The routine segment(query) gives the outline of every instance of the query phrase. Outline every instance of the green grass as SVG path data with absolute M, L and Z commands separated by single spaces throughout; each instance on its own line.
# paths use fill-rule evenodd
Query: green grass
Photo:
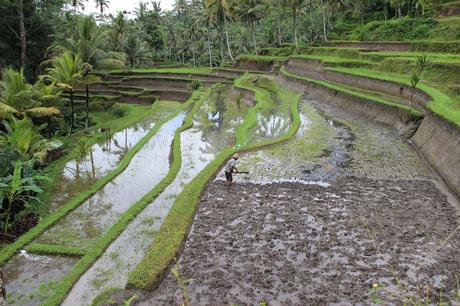
M 341 92 L 345 93 L 351 96 L 354 96 L 358 98 L 364 99 L 372 103 L 383 104 L 391 107 L 395 107 L 407 112 L 412 118 L 417 119 L 422 117 L 422 113 L 408 106 L 387 101 L 375 96 L 371 96 L 365 93 L 356 91 L 340 85 L 335 83 L 329 82 L 313 79 L 306 77 L 300 76 L 290 73 L 283 67 L 280 71 L 280 73 L 288 77 L 300 80 L 319 85 L 319 86 Z
M 103 254 L 106 249 L 123 231 L 134 218 L 141 212 L 173 181 L 180 169 L 181 164 L 180 143 L 180 133 L 193 125 L 192 118 L 202 102 L 203 95 L 201 92 L 195 91 L 193 95 L 186 104 L 187 107 L 193 105 L 193 109 L 187 116 L 182 127 L 176 130 L 173 143 L 173 161 L 168 173 L 164 178 L 138 201 L 129 208 L 106 233 L 93 244 L 86 255 L 81 258 L 72 268 L 69 272 L 59 283 L 55 291 L 44 304 L 48 306 L 59 306 L 73 286 L 88 268 Z
M 17 239 L 16 241 L 2 248 L 0 256 L 0 266 L 3 266 L 7 260 L 11 257 L 20 249 L 35 239 L 51 226 L 64 217 L 90 197 L 101 188 L 108 183 L 125 170 L 134 156 L 153 135 L 157 132 L 164 122 L 175 116 L 182 108 L 179 104 L 176 114 L 164 119 L 162 122 L 158 122 L 156 126 L 145 136 L 128 152 L 125 155 L 118 166 L 107 175 L 99 179 L 88 189 L 81 192 L 54 212 L 43 218 L 37 225 Z M 59 168 L 59 171 L 63 169 L 54 164 L 55 167 Z M 52 172 L 58 170 L 52 169 Z
M 26 251 L 30 253 L 41 254 L 62 255 L 75 256 L 82 256 L 86 255 L 87 251 L 83 249 L 77 247 L 73 247 L 58 245 L 49 244 L 35 243 L 31 243 L 26 247 Z
M 243 61 L 247 61 L 266 62 L 279 62 L 286 61 L 288 58 L 284 56 L 271 56 L 253 55 L 243 55 L 239 56 L 238 60 Z
M 238 151 L 236 147 L 222 150 L 212 162 L 203 170 L 188 184 L 184 188 L 173 205 L 162 225 L 158 234 L 146 253 L 139 265 L 129 274 L 128 287 L 147 288 L 156 282 L 164 272 L 172 261 L 174 261 L 182 245 L 192 221 L 202 192 L 207 183 L 231 155 Z M 300 94 L 292 93 L 294 100 L 290 107 L 293 122 L 287 133 L 273 140 L 266 141 L 259 144 L 246 146 L 241 151 L 255 150 L 262 147 L 286 141 L 295 135 L 300 125 L 300 119 L 298 111 L 298 103 L 300 99 Z M 256 100 L 259 99 L 254 107 L 250 109 L 246 116 L 245 121 L 242 125 L 246 130 L 241 130 L 237 135 L 237 144 L 244 144 L 246 140 L 247 129 L 252 128 L 255 112 L 264 104 L 263 100 L 264 96 L 256 93 Z M 239 79 L 239 83 L 246 82 L 249 76 L 243 76 L 243 81 Z
M 112 73 L 127 73 L 131 72 L 150 73 L 148 72 L 157 73 L 176 73 L 181 74 L 179 73 L 192 74 L 204 74 L 211 73 L 212 69 L 208 67 L 201 67 L 191 68 L 186 67 L 182 68 L 155 68 L 141 69 L 119 70 L 114 70 L 109 72 Z
M 427 104 L 428 108 L 445 119 L 456 124 L 456 125 L 460 127 L 460 103 L 453 100 L 448 96 L 440 91 L 420 82 L 417 87 L 432 97 L 432 100 Z M 351 68 L 330 68 L 330 70 L 360 76 L 401 83 L 410 86 L 410 78 L 407 76 L 379 72 L 377 74 L 375 70 Z

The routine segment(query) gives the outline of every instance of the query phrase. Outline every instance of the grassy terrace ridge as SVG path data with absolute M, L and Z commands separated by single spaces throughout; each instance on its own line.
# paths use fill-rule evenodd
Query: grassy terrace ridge
M 39 243 L 31 243 L 26 247 L 26 251 L 30 253 L 39 254 L 61 255 L 74 256 L 82 256 L 86 255 L 87 251 L 81 248 L 49 244 Z
M 322 87 L 345 93 L 349 95 L 364 99 L 372 103 L 376 103 L 383 104 L 393 107 L 399 108 L 409 113 L 412 118 L 419 118 L 424 117 L 422 113 L 406 105 L 396 103 L 387 101 L 381 98 L 358 91 L 352 90 L 340 84 L 331 82 L 324 81 L 313 79 L 303 76 L 301 76 L 288 72 L 285 67 L 281 67 L 280 73 L 286 76 L 293 78 L 322 86 Z
M 241 77 L 235 80 L 234 85 L 235 87 L 249 90 L 255 92 L 255 101 L 257 101 L 256 105 L 250 108 L 243 123 L 237 128 L 235 133 L 237 141 L 236 145 L 240 147 L 246 146 L 248 142 L 248 131 L 253 127 L 254 127 L 257 121 L 257 113 L 265 110 L 272 104 L 268 101 L 272 101 L 271 95 L 268 91 L 256 86 L 252 84 L 252 77 L 250 74 L 246 74 Z
M 378 44 L 382 45 L 387 44 L 398 44 L 405 45 L 409 44 L 413 51 L 421 51 L 436 52 L 445 53 L 443 52 L 459 53 L 460 47 L 460 40 L 421 40 L 399 41 L 368 41 L 346 40 L 331 40 L 323 43 L 322 42 L 322 46 L 330 46 L 340 48 L 339 46 L 335 46 L 332 44 L 337 43 L 364 44 Z M 440 19 L 440 23 L 451 20 L 455 21 L 459 19 L 457 16 L 452 17 Z M 363 47 L 359 49 L 365 49 L 364 45 Z
M 203 67 L 189 68 L 186 67 L 182 68 L 147 68 L 143 69 L 139 68 L 135 68 L 127 70 L 114 70 L 110 71 L 109 75 L 112 74 L 117 74 L 138 73 L 176 73 L 181 74 L 179 73 L 190 74 L 204 74 L 211 73 L 212 69 L 207 67 Z
M 458 127 L 460 127 L 460 109 L 458 106 L 459 102 L 456 102 L 448 96 L 440 91 L 420 82 L 417 87 L 432 97 L 432 100 L 427 105 L 429 109 L 443 118 L 453 123 Z M 410 79 L 408 76 L 399 75 L 399 74 L 388 73 L 362 68 L 327 68 L 327 70 L 333 71 L 370 78 L 401 83 L 406 85 L 411 86 Z
M 122 214 L 116 223 L 110 227 L 108 231 L 92 245 L 85 255 L 78 261 L 59 283 L 51 296 L 45 301 L 44 305 L 51 306 L 57 306 L 61 304 L 74 285 L 79 279 L 93 264 L 104 252 L 111 243 L 121 234 L 131 221 L 149 205 L 174 179 L 179 171 L 181 166 L 180 143 L 180 136 L 181 132 L 193 126 L 192 118 L 195 113 L 201 104 L 205 95 L 202 91 L 194 91 L 192 97 L 187 101 L 186 106 L 192 108 L 181 127 L 177 129 L 174 135 L 173 146 L 173 160 L 167 175 L 155 186 L 138 201 L 131 206 L 126 212 Z
M 292 124 L 289 130 L 284 135 L 272 140 L 265 141 L 259 144 L 247 146 L 238 150 L 238 146 L 222 150 L 213 161 L 187 184 L 179 195 L 169 212 L 154 240 L 139 265 L 130 273 L 127 287 L 147 288 L 156 282 L 161 276 L 170 264 L 174 261 L 186 237 L 193 220 L 200 197 L 207 183 L 222 166 L 225 161 L 233 154 L 238 151 L 244 152 L 245 151 L 255 150 L 266 146 L 279 143 L 288 140 L 295 135 L 300 125 L 300 118 L 298 110 L 298 104 L 302 94 L 291 92 L 291 108 Z M 245 143 L 245 138 L 248 130 L 254 123 L 254 118 L 257 110 L 265 103 L 264 96 L 255 92 L 256 105 L 249 110 L 242 125 L 243 128 L 237 131 L 236 140 L 237 144 Z M 248 77 L 247 75 L 242 77 L 243 81 L 239 80 L 237 83 L 244 82 Z
M 117 168 L 113 170 L 93 183 L 89 189 L 81 192 L 76 196 L 52 213 L 43 218 L 38 224 L 21 236 L 14 242 L 2 248 L 0 256 L 0 266 L 4 265 L 8 259 L 12 257 L 16 252 L 31 242 L 51 226 L 64 217 L 76 208 L 114 178 L 124 171 L 134 156 L 160 128 L 162 124 L 175 116 L 183 109 L 183 106 L 179 105 L 178 110 L 171 116 L 156 124 L 156 126 L 143 137 L 132 149 L 128 151 L 120 162 Z M 50 172 L 55 173 L 61 170 L 64 164 L 68 159 L 59 160 L 59 163 L 54 164 Z M 49 193 L 44 199 L 49 199 L 50 195 Z M 145 115 L 151 114 L 147 112 Z
M 238 58 L 238 60 L 243 61 L 249 61 L 268 62 L 279 62 L 286 61 L 288 58 L 284 56 L 274 56 L 254 55 L 240 55 Z

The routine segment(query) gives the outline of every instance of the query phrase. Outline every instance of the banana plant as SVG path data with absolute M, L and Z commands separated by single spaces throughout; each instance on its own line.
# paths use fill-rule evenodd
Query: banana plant
M 8 231 L 12 213 L 14 207 L 18 205 L 23 204 L 27 209 L 33 202 L 40 203 L 40 201 L 35 195 L 42 193 L 43 189 L 39 187 L 38 183 L 41 181 L 49 181 L 49 178 L 41 175 L 24 176 L 22 172 L 23 168 L 22 163 L 19 159 L 15 164 L 13 174 L 5 178 L 0 178 L 0 203 L 2 206 L 2 211 L 1 215 L 3 223 L 3 233 L 6 235 Z
M 6 132 L 0 131 L 0 146 L 9 146 L 20 155 L 23 160 L 29 160 L 33 159 L 42 161 L 46 156 L 49 151 L 56 149 L 62 146 L 62 142 L 56 139 L 48 140 L 44 139 L 37 130 L 29 118 L 19 119 L 11 118 L 10 122 L 4 121 L 3 124 Z

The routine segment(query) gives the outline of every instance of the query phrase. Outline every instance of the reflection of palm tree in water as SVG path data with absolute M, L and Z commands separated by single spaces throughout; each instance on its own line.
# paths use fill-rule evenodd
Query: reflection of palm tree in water
M 223 130 L 225 126 L 224 122 L 227 109 L 224 92 L 225 88 L 219 87 L 216 93 L 216 95 L 212 95 L 210 101 L 207 101 L 207 113 L 206 124 L 201 126 L 202 134 L 202 142 L 206 145 L 199 150 L 204 154 L 214 154 L 220 149 L 229 145 L 228 141 L 228 137 L 222 134 L 226 131 Z M 214 111 L 210 111 L 209 108 L 214 105 L 215 106 Z

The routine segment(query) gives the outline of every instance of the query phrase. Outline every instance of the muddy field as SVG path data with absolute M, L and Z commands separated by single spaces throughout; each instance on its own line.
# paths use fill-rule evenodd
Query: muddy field
M 450 301 L 452 305 L 460 305 L 460 286 L 457 280 L 460 276 L 460 231 L 454 232 L 458 225 L 459 211 L 456 202 L 448 199 L 437 179 L 420 159 L 409 143 L 387 128 L 379 126 L 320 102 L 309 96 L 305 96 L 301 105 L 302 124 L 296 137 L 284 144 L 243 155 L 240 160 L 241 169 L 251 171 L 251 175 L 238 176 L 232 192 L 227 191 L 221 174 L 209 184 L 203 195 L 193 226 L 179 260 L 181 280 L 189 283 L 187 290 L 181 290 L 176 277 L 168 273 L 158 287 L 141 295 L 138 305 L 178 305 L 183 303 L 183 295 L 190 295 L 191 305 L 286 305 L 367 305 L 378 302 L 384 305 L 421 304 L 437 304 L 441 301 Z
M 404 300 L 412 298 L 421 301 L 428 288 L 431 301 L 439 301 L 441 292 L 445 300 L 455 298 L 455 271 L 460 271 L 458 252 L 460 245 L 460 235 L 456 234 L 443 246 L 434 251 L 456 226 L 456 212 L 431 182 L 415 180 L 379 180 L 350 177 L 338 180 L 328 187 L 295 183 L 279 183 L 263 185 L 235 184 L 233 192 L 226 192 L 224 182 L 217 181 L 209 185 L 204 195 L 192 230 L 180 260 L 182 276 L 190 281 L 189 292 L 192 305 L 254 305 L 267 301 L 269 305 L 371 304 L 372 299 L 381 298 L 387 303 L 401 304 Z M 140 305 L 177 305 L 183 302 L 177 280 L 169 274 L 155 291 L 145 297 Z M 375 283 L 380 284 L 373 293 L 368 290 Z

